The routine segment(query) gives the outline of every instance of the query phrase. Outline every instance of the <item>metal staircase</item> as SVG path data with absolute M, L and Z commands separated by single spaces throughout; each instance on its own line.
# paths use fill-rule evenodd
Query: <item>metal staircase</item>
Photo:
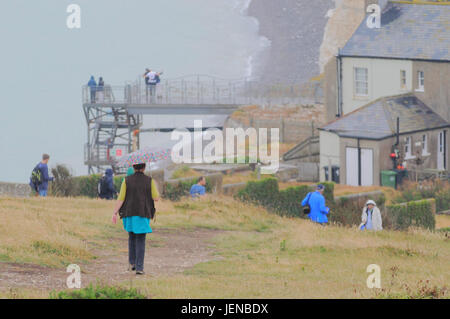
M 117 167 L 115 163 L 120 154 L 122 155 L 132 151 L 132 139 L 133 131 L 139 130 L 142 124 L 142 115 L 130 115 L 123 106 L 103 103 L 85 103 L 83 107 L 87 123 L 88 131 L 88 141 L 85 146 L 85 165 L 87 165 L 89 174 L 100 173 L 109 167 L 113 169 L 115 173 L 123 173 L 121 168 Z M 139 144 L 139 135 L 137 135 L 137 144 Z

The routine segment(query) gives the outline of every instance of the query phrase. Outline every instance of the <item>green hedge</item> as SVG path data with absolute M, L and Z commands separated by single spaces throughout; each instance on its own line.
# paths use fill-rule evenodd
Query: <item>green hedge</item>
M 251 181 L 247 183 L 246 187 L 239 191 L 236 196 L 240 200 L 262 206 L 277 213 L 278 215 L 293 217 L 305 217 L 302 210 L 301 202 L 309 192 L 314 191 L 313 186 L 300 186 L 290 187 L 280 191 L 278 184 L 278 180 L 275 178 L 267 178 L 259 181 Z M 334 183 L 322 183 L 325 187 L 324 195 L 327 201 L 334 202 Z
M 92 198 L 96 198 L 98 195 L 98 183 L 102 175 L 98 174 L 92 174 L 94 175 L 85 176 L 73 177 L 74 182 L 76 186 L 75 187 L 76 189 L 75 196 L 79 196 Z M 118 192 L 120 191 L 120 187 L 123 180 L 125 176 L 114 176 L 114 184 Z
M 436 211 L 438 212 L 442 212 L 450 210 L 450 191 L 442 191 L 438 193 L 437 193 L 435 197 L 436 203 Z
M 402 204 L 395 204 L 387 206 L 388 216 L 390 222 L 390 226 L 394 229 L 399 230 L 405 230 L 412 226 L 424 228 L 432 230 L 436 229 L 435 228 L 435 215 L 433 209 L 433 207 L 435 200 L 433 199 L 414 201 Z
M 362 194 L 356 194 L 347 196 L 343 196 L 336 199 L 336 201 L 329 204 L 330 209 L 329 220 L 331 222 L 346 226 L 358 226 L 361 222 L 361 217 L 362 211 L 366 202 L 370 199 L 375 201 L 381 213 L 383 221 L 383 226 L 384 228 L 386 217 L 385 219 L 384 206 L 386 199 L 383 193 L 378 194 L 368 193 L 364 193 Z
M 450 210 L 450 182 L 440 181 L 428 181 L 421 184 L 413 183 L 406 184 L 402 189 L 400 195 L 393 199 L 393 203 L 397 204 L 426 199 L 432 198 L 436 199 L 436 211 L 439 212 Z
M 313 191 L 313 188 L 309 186 L 304 185 L 302 186 L 290 187 L 279 192 L 275 207 L 276 211 L 283 215 L 291 217 L 306 217 L 303 213 L 303 209 L 301 205 L 301 202 L 306 196 L 309 192 Z

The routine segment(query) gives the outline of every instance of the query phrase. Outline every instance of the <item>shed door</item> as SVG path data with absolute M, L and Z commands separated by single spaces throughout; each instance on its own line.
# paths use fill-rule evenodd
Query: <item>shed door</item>
M 346 184 L 353 186 L 359 186 L 359 180 L 358 153 L 358 149 L 349 147 L 350 148 L 346 148 Z M 361 186 L 369 186 L 373 185 L 373 149 L 361 149 Z
M 346 184 L 349 185 L 354 186 L 358 186 L 358 149 L 356 148 L 352 148 L 348 147 L 347 149 L 346 147 Z
M 372 186 L 373 184 L 373 150 L 371 149 L 361 149 L 361 185 L 364 186 Z

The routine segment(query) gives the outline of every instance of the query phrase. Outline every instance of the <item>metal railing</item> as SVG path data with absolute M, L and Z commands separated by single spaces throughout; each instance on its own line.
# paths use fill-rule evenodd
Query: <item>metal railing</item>
M 121 86 L 106 85 L 102 88 L 83 86 L 82 91 L 83 103 L 115 104 L 162 105 L 235 105 L 266 104 L 276 103 L 280 104 L 295 103 L 317 103 L 323 96 L 320 85 L 316 83 L 285 85 L 287 84 L 265 83 L 243 79 L 228 80 L 204 75 L 193 75 L 172 79 L 162 79 L 160 83 L 155 86 L 149 86 L 139 80 L 134 83 Z

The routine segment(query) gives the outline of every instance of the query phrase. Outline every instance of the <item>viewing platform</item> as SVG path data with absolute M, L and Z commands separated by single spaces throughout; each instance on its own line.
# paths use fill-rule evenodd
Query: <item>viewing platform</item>
M 92 88 L 86 85 L 82 87 L 82 103 L 87 125 L 87 132 L 88 140 L 85 146 L 85 163 L 89 168 L 89 173 L 94 173 L 94 168 L 99 172 L 109 165 L 116 169 L 115 160 L 124 154 L 139 148 L 139 136 L 141 127 L 143 123 L 143 115 L 230 115 L 240 107 L 248 105 L 297 105 L 307 103 L 318 103 L 323 94 L 319 83 L 283 85 L 253 81 L 246 79 L 223 79 L 206 75 L 193 75 L 170 79 L 162 78 L 161 82 L 152 87 L 145 84 L 144 79 L 140 78 L 134 82 L 118 86 L 112 85 L 97 86 Z M 305 95 L 312 99 L 305 102 Z M 171 128 L 163 128 L 167 131 Z

